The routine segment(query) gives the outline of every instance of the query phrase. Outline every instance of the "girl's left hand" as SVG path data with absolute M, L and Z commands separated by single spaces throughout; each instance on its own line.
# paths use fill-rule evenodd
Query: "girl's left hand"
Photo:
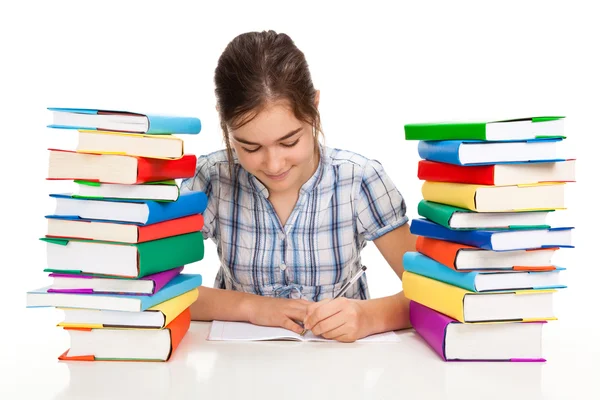
M 342 342 L 353 342 L 368 335 L 369 318 L 362 305 L 360 300 L 349 299 L 344 297 L 336 299 L 328 299 L 309 305 L 307 310 L 307 314 L 304 320 L 304 328 L 311 330 L 313 334 L 323 336 L 324 338 L 336 340 Z

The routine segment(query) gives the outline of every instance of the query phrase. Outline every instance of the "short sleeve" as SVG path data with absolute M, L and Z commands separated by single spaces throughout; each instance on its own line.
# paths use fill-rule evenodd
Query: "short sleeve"
M 358 233 L 364 236 L 365 240 L 374 240 L 383 235 L 406 223 L 409 219 L 406 215 L 406 206 L 403 197 L 384 170 L 381 164 L 374 160 L 369 160 L 364 169 L 362 178 L 359 183 L 356 201 L 356 213 Z
M 204 225 L 202 231 L 205 239 L 214 238 L 216 234 L 217 211 L 218 207 L 217 203 L 218 199 L 217 192 L 218 182 L 218 178 L 214 167 L 206 155 L 198 158 L 194 177 L 182 180 L 181 189 L 182 192 L 195 191 L 203 191 L 207 196 L 208 202 L 205 211 L 202 213 L 204 218 Z

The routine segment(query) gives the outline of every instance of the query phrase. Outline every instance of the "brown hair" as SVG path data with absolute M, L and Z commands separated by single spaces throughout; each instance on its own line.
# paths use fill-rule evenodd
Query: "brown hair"
M 228 126 L 236 129 L 251 121 L 269 101 L 288 100 L 296 118 L 312 125 L 315 139 L 315 146 L 318 146 L 318 137 L 322 132 L 319 112 L 314 102 L 316 93 L 305 57 L 288 35 L 270 30 L 261 32 L 249 32 L 237 36 L 229 43 L 218 60 L 214 78 L 218 112 L 231 170 L 233 166 L 233 155 L 229 139 Z

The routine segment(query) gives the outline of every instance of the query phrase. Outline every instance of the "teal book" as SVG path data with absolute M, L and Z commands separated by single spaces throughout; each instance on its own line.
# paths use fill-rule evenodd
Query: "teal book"
M 541 116 L 535 117 L 484 122 L 439 122 L 406 124 L 404 128 L 406 140 L 422 140 L 427 141 L 450 140 L 471 140 L 492 141 L 525 140 L 544 138 L 564 138 L 564 116 Z
M 407 252 L 403 257 L 403 264 L 406 271 L 452 285 L 473 292 L 483 292 L 513 290 L 542 290 L 564 288 L 567 287 L 561 283 L 561 272 L 565 268 L 558 268 L 548 271 L 497 270 L 463 272 L 452 269 L 418 252 Z
M 26 308 L 46 307 L 81 308 L 101 310 L 137 312 L 141 312 L 166 301 L 183 294 L 202 285 L 202 277 L 198 274 L 180 274 L 174 278 L 155 294 L 150 296 L 146 295 L 99 294 L 85 293 L 59 293 L 48 291 L 49 287 L 46 287 L 31 291 L 27 293 Z
M 131 112 L 127 111 L 107 110 L 76 108 L 64 108 L 48 107 L 53 115 L 53 123 L 47 127 L 62 129 L 95 130 L 147 134 L 198 134 L 201 129 L 200 119 L 193 117 Z

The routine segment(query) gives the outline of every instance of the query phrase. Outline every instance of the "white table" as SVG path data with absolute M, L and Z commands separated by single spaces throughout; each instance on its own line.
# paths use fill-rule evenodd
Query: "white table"
M 242 343 L 205 341 L 210 323 L 195 322 L 170 361 L 166 363 L 108 362 L 59 362 L 56 358 L 68 343 L 68 335 L 54 327 L 40 328 L 39 322 L 31 321 L 38 329 L 37 342 L 29 334 L 27 347 L 16 337 L 19 355 L 12 360 L 1 359 L 3 383 L 0 387 L 0 399 L 14 399 L 18 398 L 68 400 L 77 399 L 238 399 L 247 398 L 270 399 L 381 399 L 385 398 L 440 399 L 539 399 L 600 398 L 596 382 L 600 375 L 594 358 L 598 356 L 598 345 L 585 352 L 587 339 L 576 335 L 582 328 L 573 327 L 572 336 L 566 328 L 554 325 L 546 341 L 548 363 L 445 363 L 411 330 L 401 332 L 402 340 L 398 343 L 323 343 L 267 342 Z

